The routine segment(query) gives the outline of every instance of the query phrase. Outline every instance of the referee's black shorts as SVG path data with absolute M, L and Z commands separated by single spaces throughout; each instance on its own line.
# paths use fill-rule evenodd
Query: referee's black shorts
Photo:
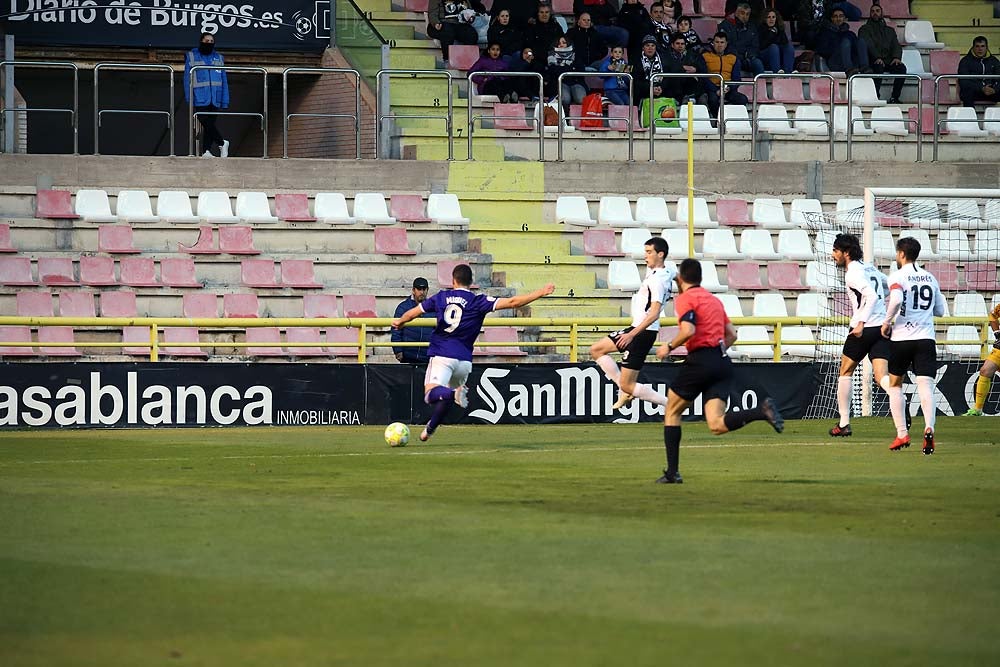
M 889 347 L 890 351 L 888 363 L 888 371 L 891 375 L 903 376 L 912 367 L 915 376 L 935 377 L 937 369 L 936 345 L 934 340 L 927 339 L 915 340 L 891 341 Z
M 638 371 L 642 369 L 647 355 L 656 341 L 658 332 L 647 329 L 638 333 L 632 340 L 625 350 L 622 351 L 622 367 Z M 635 328 L 631 326 L 611 333 L 607 336 L 617 344 L 617 340 L 624 334 L 630 332 Z
M 881 335 L 881 326 L 864 327 L 860 337 L 848 334 L 843 347 L 843 355 L 855 362 L 860 362 L 866 355 L 872 360 L 889 358 L 889 341 Z
M 733 370 L 731 359 L 718 347 L 712 348 L 702 348 L 689 353 L 681 367 L 678 375 L 671 384 L 669 389 L 686 401 L 692 401 L 701 393 L 705 401 L 717 398 L 728 401 Z

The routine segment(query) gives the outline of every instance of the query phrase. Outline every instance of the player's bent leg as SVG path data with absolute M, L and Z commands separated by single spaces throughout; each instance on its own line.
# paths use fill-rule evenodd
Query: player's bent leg
M 777 433 L 782 433 L 784 426 L 784 420 L 775 402 L 770 397 L 766 397 L 757 408 L 726 412 L 723 416 L 725 431 L 719 431 L 719 434 L 737 430 L 754 421 L 767 421 Z M 708 408 L 706 402 L 706 414 Z

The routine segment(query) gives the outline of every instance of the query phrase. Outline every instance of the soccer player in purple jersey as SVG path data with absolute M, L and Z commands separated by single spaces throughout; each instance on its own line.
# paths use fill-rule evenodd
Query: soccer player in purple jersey
M 434 407 L 431 418 L 420 435 L 420 441 L 427 441 L 444 419 L 454 402 L 466 409 L 468 405 L 466 381 L 471 371 L 474 344 L 487 314 L 497 310 L 520 308 L 554 292 L 554 285 L 550 284 L 527 294 L 504 298 L 498 298 L 471 292 L 472 270 L 467 264 L 460 264 L 453 269 L 453 289 L 440 291 L 392 321 L 392 329 L 398 329 L 408 322 L 425 313 L 435 314 L 437 322 L 428 347 L 429 362 L 425 374 L 425 402 Z

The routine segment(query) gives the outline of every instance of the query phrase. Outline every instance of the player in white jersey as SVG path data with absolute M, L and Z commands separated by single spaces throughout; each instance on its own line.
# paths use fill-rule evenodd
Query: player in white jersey
M 914 264 L 920 253 L 920 242 L 910 237 L 902 237 L 896 243 L 898 270 L 889 276 L 889 299 L 886 318 L 881 331 L 886 338 L 891 337 L 888 369 L 890 376 L 890 408 L 898 434 L 889 449 L 896 452 L 910 445 L 910 439 L 903 415 L 902 382 L 907 371 L 912 367 L 915 377 L 925 422 L 923 454 L 930 455 L 934 452 L 934 429 L 936 410 L 934 380 L 937 368 L 934 317 L 945 315 L 945 302 L 936 277 Z
M 889 383 L 887 368 L 889 353 L 889 343 L 881 334 L 881 327 L 886 315 L 885 298 L 888 294 L 886 276 L 874 267 L 861 261 L 863 255 L 859 240 L 854 234 L 838 234 L 833 243 L 832 258 L 837 267 L 845 269 L 845 286 L 853 311 L 843 349 L 837 391 L 838 407 L 840 419 L 838 425 L 830 429 L 829 434 L 835 437 L 851 437 L 850 412 L 853 374 L 859 362 L 866 356 L 871 360 L 875 381 L 888 393 Z
M 667 405 L 667 397 L 655 391 L 650 385 L 636 383 L 647 354 L 655 343 L 659 329 L 659 320 L 663 306 L 671 298 L 673 281 L 676 272 L 668 269 L 664 265 L 669 249 L 667 242 L 661 237 L 652 237 L 644 245 L 647 274 L 641 286 L 631 300 L 631 326 L 612 333 L 592 345 L 590 349 L 591 357 L 605 373 L 620 389 L 620 395 L 612 409 L 619 409 L 636 397 L 659 405 Z M 610 354 L 617 351 L 622 351 L 622 368 L 620 369 Z

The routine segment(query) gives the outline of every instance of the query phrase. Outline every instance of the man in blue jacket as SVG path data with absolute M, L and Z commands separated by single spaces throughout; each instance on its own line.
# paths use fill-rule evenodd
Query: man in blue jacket
M 204 114 L 197 116 L 202 126 L 202 144 L 205 149 L 203 157 L 214 157 L 213 148 L 218 148 L 220 157 L 229 157 L 229 141 L 224 139 L 216 125 L 216 115 L 207 112 L 215 112 L 229 107 L 229 89 L 225 69 L 200 69 L 194 72 L 193 92 L 195 113 Z M 211 33 L 202 32 L 199 47 L 190 50 L 185 59 L 184 82 L 185 101 L 190 103 L 192 68 L 196 66 L 209 66 L 215 68 L 224 67 L 223 55 L 215 51 L 215 38 Z
M 398 318 L 408 311 L 421 303 L 427 298 L 429 286 L 428 282 L 425 278 L 419 277 L 413 280 L 411 297 L 399 303 L 393 317 Z M 425 327 L 409 327 L 393 329 L 391 335 L 391 342 L 429 342 L 434 331 L 433 325 Z M 393 348 L 394 353 L 397 360 L 404 363 L 426 364 L 428 360 L 428 347 L 399 346 Z M 434 314 L 426 314 L 422 316 L 433 318 Z

